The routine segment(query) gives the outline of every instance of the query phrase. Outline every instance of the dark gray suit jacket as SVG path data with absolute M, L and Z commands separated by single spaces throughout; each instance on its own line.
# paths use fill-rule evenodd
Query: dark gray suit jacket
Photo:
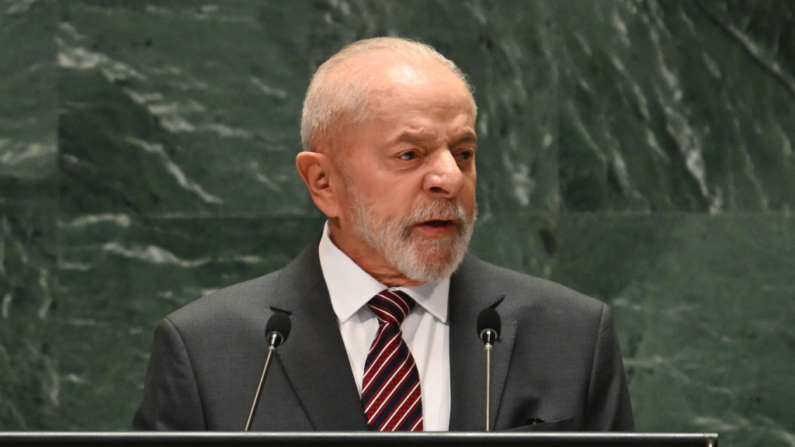
M 315 242 L 282 270 L 215 292 L 167 316 L 156 328 L 142 402 L 133 420 L 134 429 L 238 431 L 243 429 L 266 354 L 265 324 L 275 308 L 291 312 L 292 331 L 269 372 L 252 431 L 351 431 L 367 429 L 362 406 L 321 270 Z M 482 431 L 485 371 L 483 345 L 476 333 L 476 317 L 481 310 L 502 300 L 496 308 L 502 319 L 503 331 L 494 349 L 492 376 L 492 426 L 497 430 L 633 430 L 633 417 L 611 311 L 606 305 L 557 284 L 500 268 L 468 255 L 457 273 L 452 276 L 449 303 L 451 392 L 451 431 Z

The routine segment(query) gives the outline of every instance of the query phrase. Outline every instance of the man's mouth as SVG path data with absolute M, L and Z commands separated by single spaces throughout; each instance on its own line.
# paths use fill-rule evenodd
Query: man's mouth
M 431 220 L 420 223 L 420 225 L 434 227 L 444 227 L 449 226 L 454 224 L 455 223 L 451 220 Z
M 415 227 L 419 229 L 421 233 L 431 237 L 447 237 L 454 233 L 458 232 L 461 225 L 460 221 L 456 219 L 432 219 L 418 223 Z

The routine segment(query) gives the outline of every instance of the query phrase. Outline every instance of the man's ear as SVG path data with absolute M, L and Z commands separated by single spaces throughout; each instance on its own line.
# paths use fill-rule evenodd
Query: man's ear
M 315 152 L 300 152 L 296 158 L 296 167 L 308 190 L 316 206 L 330 219 L 337 217 L 339 213 L 339 203 L 336 189 L 332 187 L 332 178 L 337 176 L 337 171 L 329 158 L 326 154 Z

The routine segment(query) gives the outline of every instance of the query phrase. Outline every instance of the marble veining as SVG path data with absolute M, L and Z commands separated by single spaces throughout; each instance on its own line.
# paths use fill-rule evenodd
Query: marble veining
M 735 2 L 643 2 L 562 2 L 561 28 L 576 30 L 564 35 L 560 61 L 564 106 L 561 121 L 561 172 L 564 207 L 575 212 L 607 207 L 617 211 L 701 211 L 713 214 L 736 211 L 788 211 L 792 209 L 793 168 L 790 139 L 795 126 L 791 93 L 792 41 L 784 24 L 793 17 L 786 2 L 774 2 L 769 11 L 782 10 L 772 27 L 778 34 L 763 36 L 754 22 L 774 15 L 760 5 L 743 7 Z M 717 12 L 728 3 L 733 11 Z
M 795 340 L 792 213 L 795 203 L 795 8 L 787 0 L 321 0 L 271 1 L 249 0 L 162 0 L 155 2 L 107 2 L 92 0 L 0 0 L 0 430 L 114 430 L 126 428 L 139 399 L 152 330 L 158 319 L 201 295 L 280 268 L 321 231 L 323 221 L 294 170 L 302 98 L 312 72 L 331 54 L 356 38 L 399 34 L 428 42 L 458 63 L 471 79 L 478 104 L 478 220 L 470 250 L 487 261 L 564 283 L 610 303 L 615 312 L 640 431 L 719 431 L 723 445 L 795 446 L 791 386 Z

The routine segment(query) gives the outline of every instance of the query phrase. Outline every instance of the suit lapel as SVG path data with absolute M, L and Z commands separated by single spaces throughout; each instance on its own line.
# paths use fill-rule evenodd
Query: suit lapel
M 490 289 L 487 278 L 482 278 L 481 270 L 477 265 L 480 261 L 468 254 L 461 267 L 451 280 L 449 304 L 450 332 L 451 410 L 450 431 L 480 431 L 485 429 L 485 357 L 484 346 L 477 334 L 477 316 L 481 310 L 498 302 L 503 296 L 497 291 Z M 502 320 L 502 332 L 492 352 L 491 426 L 495 427 L 498 419 L 501 402 L 517 329 L 517 321 L 501 312 L 498 305 L 497 310 Z
M 279 308 L 291 313 L 292 330 L 288 340 L 279 348 L 278 357 L 315 430 L 324 431 L 347 430 L 352 431 L 368 429 L 358 391 L 352 374 L 348 358 L 318 260 L 318 244 L 311 245 L 282 271 L 277 289 L 283 298 Z

